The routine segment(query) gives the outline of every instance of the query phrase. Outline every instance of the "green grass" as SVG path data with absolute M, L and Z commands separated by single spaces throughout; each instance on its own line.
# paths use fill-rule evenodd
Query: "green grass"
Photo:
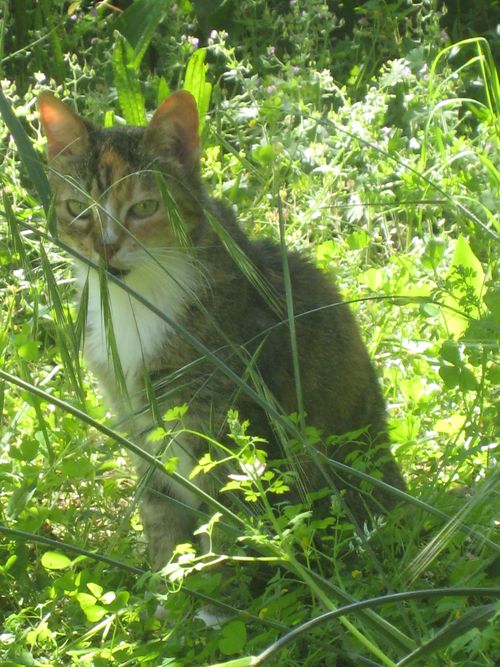
M 500 294 L 498 289 L 500 88 L 491 49 L 498 49 L 498 40 L 458 35 L 451 44 L 435 3 L 356 3 L 352 30 L 340 27 L 326 5 L 315 0 L 266 9 L 263 2 L 213 3 L 209 12 L 197 1 L 150 12 L 155 3 L 141 0 L 120 15 L 104 3 L 94 13 L 74 2 L 75 20 L 68 18 L 64 2 L 46 0 L 34 9 L 5 18 L 0 131 L 3 203 L 0 207 L 0 532 L 0 662 L 7 665 L 212 665 L 234 660 L 234 665 L 333 665 L 340 649 L 355 655 L 355 664 L 494 666 L 500 659 L 497 600 L 499 591 L 498 468 Z M 277 512 L 268 499 L 269 489 L 287 480 L 250 475 L 234 485 L 241 504 L 230 508 L 212 498 L 204 529 L 214 540 L 214 553 L 202 557 L 186 546 L 167 576 L 149 573 L 137 507 L 139 495 L 127 453 L 137 447 L 115 429 L 87 371 L 80 367 L 77 352 L 83 320 L 74 307 L 67 251 L 47 234 L 54 228 L 35 104 L 37 92 L 48 87 L 94 119 L 108 124 L 143 119 L 167 92 L 183 86 L 185 77 L 205 109 L 203 173 L 212 192 L 238 207 L 240 221 L 250 235 L 267 236 L 311 256 L 322 269 L 333 274 L 361 324 L 367 346 L 378 367 L 388 403 L 393 447 L 413 497 L 403 525 L 393 515 L 384 527 L 356 534 L 338 506 L 326 521 L 309 517 L 301 505 Z M 239 612 L 220 629 L 207 629 L 194 615 L 208 601 Z M 227 426 L 240 449 L 253 452 L 263 445 L 233 414 Z M 261 570 L 272 575 L 264 591 L 254 592 L 251 582 Z M 237 468 L 252 462 L 225 450 Z M 229 563 L 229 581 L 212 564 Z M 154 616 L 158 603 L 166 609 L 165 620 Z M 250 265 L 245 271 L 265 290 Z M 258 396 L 272 410 L 272 396 Z M 205 470 L 214 464 L 207 458 L 199 463 Z

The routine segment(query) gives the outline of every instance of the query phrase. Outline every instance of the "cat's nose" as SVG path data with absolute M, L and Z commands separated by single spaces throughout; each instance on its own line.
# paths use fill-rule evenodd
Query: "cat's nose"
M 94 242 L 94 247 L 95 251 L 99 254 L 106 263 L 110 261 L 114 256 L 120 248 L 120 244 L 117 242 L 110 242 L 106 243 L 102 237 L 97 237 Z

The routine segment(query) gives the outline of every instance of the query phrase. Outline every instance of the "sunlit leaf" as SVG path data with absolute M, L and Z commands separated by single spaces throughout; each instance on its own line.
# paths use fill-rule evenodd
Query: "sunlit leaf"
M 206 49 L 198 49 L 192 55 L 187 65 L 184 83 L 184 89 L 190 92 L 194 97 L 197 104 L 199 116 L 199 129 L 202 133 L 205 122 L 205 118 L 209 108 L 211 95 L 212 86 L 210 82 L 206 81 L 206 76 L 207 66 L 205 65 Z
M 60 570 L 65 569 L 71 566 L 71 561 L 66 555 L 59 552 L 47 551 L 42 555 L 41 562 L 44 567 L 49 570 Z

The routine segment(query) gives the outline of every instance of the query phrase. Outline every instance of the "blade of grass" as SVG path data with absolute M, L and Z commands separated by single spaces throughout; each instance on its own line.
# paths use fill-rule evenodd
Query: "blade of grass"
M 294 380 L 300 429 L 305 434 L 305 412 L 300 371 L 299 354 L 297 343 L 296 326 L 296 320 L 294 312 L 292 286 L 288 260 L 288 253 L 286 245 L 285 232 L 285 223 L 282 203 L 279 191 L 275 191 L 279 222 L 280 244 L 283 272 L 283 277 L 286 299 L 287 316 L 292 357 Z
M 45 172 L 38 156 L 34 150 L 30 140 L 21 123 L 15 115 L 9 102 L 0 89 L 0 113 L 14 140 L 18 150 L 19 156 L 24 164 L 37 191 L 39 198 L 46 213 L 50 210 L 51 194 L 50 187 Z

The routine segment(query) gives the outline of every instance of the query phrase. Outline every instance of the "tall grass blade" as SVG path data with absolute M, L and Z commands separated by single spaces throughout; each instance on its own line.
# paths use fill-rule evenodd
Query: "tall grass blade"
M 483 484 L 477 493 L 475 494 L 465 503 L 461 507 L 451 519 L 433 538 L 426 547 L 421 550 L 416 558 L 409 564 L 407 569 L 410 577 L 410 581 L 413 582 L 423 573 L 446 547 L 457 531 L 459 531 L 464 524 L 464 519 L 478 507 L 482 506 L 489 498 L 495 497 L 500 479 L 500 470 L 493 471 L 489 477 Z
M 0 113 L 16 144 L 21 159 L 24 164 L 37 191 L 40 200 L 46 213 L 48 212 L 50 206 L 51 196 L 51 190 L 46 175 L 39 158 L 34 150 L 30 140 L 21 123 L 15 115 L 9 102 L 0 89 Z
M 297 343 L 296 327 L 293 300 L 292 284 L 288 262 L 288 256 L 285 235 L 285 223 L 281 198 L 278 192 L 276 195 L 279 221 L 280 239 L 280 244 L 282 260 L 284 286 L 285 290 L 289 333 L 292 358 L 295 388 L 300 427 L 302 432 L 305 432 L 305 413 L 300 372 L 299 353 Z

